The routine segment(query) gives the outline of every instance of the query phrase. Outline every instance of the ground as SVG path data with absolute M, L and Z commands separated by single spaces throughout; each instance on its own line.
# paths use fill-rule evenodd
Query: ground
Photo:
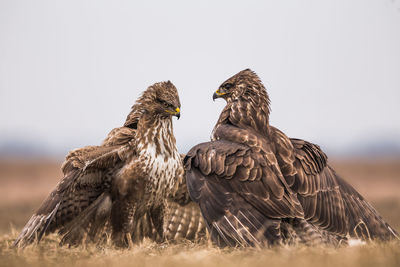
M 177 244 L 157 244 L 147 241 L 129 250 L 115 250 L 108 244 L 101 247 L 92 246 L 73 248 L 59 247 L 57 235 L 48 236 L 37 246 L 30 246 L 23 250 L 16 250 L 10 247 L 17 234 L 59 179 L 61 175 L 60 162 L 47 160 L 27 160 L 1 159 L 0 164 L 0 266 L 21 266 L 25 265 L 34 266 L 132 266 L 225 266 L 302 266 L 400 266 L 400 242 L 394 242 L 383 244 L 376 243 L 336 249 L 329 248 L 287 247 L 261 250 L 249 249 L 219 249 L 206 242 L 202 244 L 185 243 Z M 396 229 L 400 229 L 400 159 L 344 159 L 331 161 L 335 169 L 375 206 L 385 219 Z

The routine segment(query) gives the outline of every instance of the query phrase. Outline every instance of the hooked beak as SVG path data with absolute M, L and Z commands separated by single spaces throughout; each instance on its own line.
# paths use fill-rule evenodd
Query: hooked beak
M 180 117 L 180 109 L 178 106 L 175 111 L 177 112 L 173 115 L 176 116 L 179 121 Z
M 219 98 L 218 97 L 217 93 L 215 91 L 212 98 L 214 102 L 215 100 L 215 99 Z
M 180 115 L 180 108 L 178 107 L 174 110 L 176 111 L 166 110 L 165 111 L 172 115 L 177 117 L 179 121 Z
M 214 100 L 226 94 L 226 92 L 222 92 L 219 88 L 218 90 L 214 92 L 213 97 L 213 101 L 216 101 Z

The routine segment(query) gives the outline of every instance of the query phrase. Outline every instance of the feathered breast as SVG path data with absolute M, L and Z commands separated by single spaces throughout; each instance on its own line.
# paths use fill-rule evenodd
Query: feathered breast
M 139 157 L 142 162 L 145 169 L 144 172 L 148 175 L 149 179 L 147 186 L 147 189 L 154 198 L 153 200 L 158 203 L 164 200 L 167 194 L 169 194 L 175 187 L 176 178 L 179 171 L 182 167 L 181 159 L 176 147 L 175 140 L 172 133 L 172 122 L 169 120 L 160 121 L 157 127 L 149 127 L 144 135 L 143 139 L 139 140 L 138 147 L 140 152 Z

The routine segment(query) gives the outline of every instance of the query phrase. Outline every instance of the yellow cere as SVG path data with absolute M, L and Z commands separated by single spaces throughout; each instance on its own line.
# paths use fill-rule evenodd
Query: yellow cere
M 180 112 L 180 108 L 179 107 L 174 110 L 176 111 L 166 110 L 165 111 L 171 114 L 175 114 L 174 115 Z
M 220 93 L 218 89 L 216 92 L 217 95 L 222 96 L 223 95 L 227 93 Z

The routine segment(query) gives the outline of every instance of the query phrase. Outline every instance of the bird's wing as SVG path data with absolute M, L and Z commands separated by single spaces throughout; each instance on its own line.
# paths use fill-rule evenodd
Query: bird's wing
M 321 229 L 340 236 L 349 236 L 354 238 L 371 239 L 377 238 L 385 240 L 398 237 L 396 231 L 387 224 L 373 207 L 348 183 L 337 174 L 328 164 L 327 157 L 319 146 L 300 139 L 285 139 L 282 133 L 275 129 L 278 138 L 274 138 L 277 144 L 277 154 L 286 155 L 277 157 L 281 166 L 293 166 L 291 167 L 282 167 L 281 169 L 289 185 L 297 196 L 302 205 L 306 220 L 315 225 Z M 293 150 L 293 156 L 289 151 L 291 146 Z M 288 147 L 287 151 L 284 147 Z
M 15 242 L 14 246 L 24 246 L 36 239 L 39 241 L 44 234 L 61 228 L 65 234 L 73 230 L 64 228 L 65 226 L 73 226 L 69 223 L 82 214 L 88 212 L 87 208 L 90 207 L 92 211 L 96 210 L 97 205 L 104 206 L 104 202 L 95 200 L 100 196 L 109 190 L 110 184 L 115 171 L 122 164 L 121 153 L 125 148 L 118 146 L 90 146 L 75 150 L 69 153 L 62 167 L 64 176 L 54 189 L 41 205 L 25 226 Z M 83 220 L 79 222 L 82 227 L 88 220 Z M 93 207 L 92 203 L 96 203 L 96 207 Z
M 106 146 L 126 145 L 127 144 L 132 141 L 135 140 L 136 134 L 136 129 L 127 127 L 117 127 L 119 128 L 114 128 L 107 136 L 103 141 L 101 145 Z
M 185 159 L 185 165 L 188 190 L 192 199 L 199 204 L 201 211 L 209 229 L 212 239 L 222 246 L 226 245 L 233 246 L 237 245 L 248 246 L 268 245 L 280 241 L 279 225 L 282 218 L 289 218 L 304 217 L 300 204 L 285 183 L 277 175 L 268 159 L 269 156 L 243 145 L 225 141 L 214 141 L 200 144 L 192 148 Z

